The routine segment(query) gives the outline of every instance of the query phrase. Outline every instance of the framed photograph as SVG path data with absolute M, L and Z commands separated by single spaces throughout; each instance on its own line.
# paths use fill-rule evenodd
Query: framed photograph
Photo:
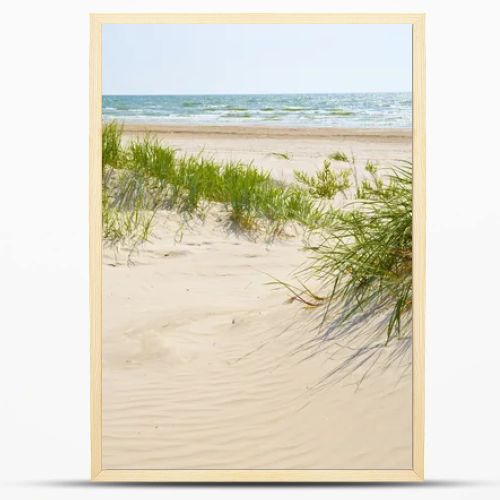
M 90 18 L 90 293 L 91 305 L 91 479 L 98 481 L 251 482 L 423 481 L 424 412 L 425 160 L 424 14 L 93 14 Z

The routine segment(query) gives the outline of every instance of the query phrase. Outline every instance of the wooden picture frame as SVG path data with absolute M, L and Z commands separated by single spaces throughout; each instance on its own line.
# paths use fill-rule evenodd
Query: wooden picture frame
M 95 481 L 241 482 L 289 482 L 422 481 L 424 477 L 424 322 L 425 300 L 425 81 L 424 14 L 178 14 L 90 14 L 90 297 L 91 325 L 90 332 L 91 390 L 91 478 Z M 245 24 L 329 24 L 411 24 L 413 32 L 413 170 L 413 375 L 413 468 L 406 470 L 119 470 L 102 469 L 102 282 L 101 201 L 101 26 L 109 23 L 124 24 L 175 23 L 204 24 L 210 23 Z

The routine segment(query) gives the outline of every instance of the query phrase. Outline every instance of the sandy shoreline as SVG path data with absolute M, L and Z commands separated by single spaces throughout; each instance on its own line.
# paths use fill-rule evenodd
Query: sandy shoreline
M 391 128 L 382 129 L 372 128 L 349 128 L 327 127 L 297 127 L 259 126 L 255 125 L 251 126 L 233 125 L 176 125 L 154 124 L 134 124 L 130 123 L 124 125 L 124 132 L 129 134 L 148 132 L 161 135 L 175 135 L 179 134 L 184 135 L 198 135 L 202 134 L 211 135 L 215 134 L 220 135 L 236 135 L 264 137 L 281 137 L 285 136 L 288 138 L 311 137 L 349 137 L 353 138 L 366 137 L 389 138 L 411 138 L 412 134 L 411 129 Z
M 125 250 L 105 247 L 103 271 L 103 468 L 327 469 L 331 468 L 402 469 L 412 468 L 411 369 L 405 368 L 412 356 L 408 352 L 399 365 L 386 363 L 392 348 L 382 351 L 373 364 L 372 374 L 359 385 L 363 371 L 348 371 L 319 388 L 318 383 L 350 355 L 352 346 L 329 345 L 326 350 L 306 360 L 301 345 L 315 336 L 315 320 L 311 312 L 288 300 L 290 294 L 267 284 L 273 278 L 288 280 L 306 258 L 300 233 L 289 232 L 288 237 L 270 243 L 240 234 L 225 224 L 225 214 L 217 207 L 207 213 L 205 220 L 184 220 L 178 213 L 162 212 L 155 225 L 154 236 L 128 263 Z M 154 129 L 161 141 L 188 154 L 202 152 L 218 159 L 250 161 L 278 178 L 291 179 L 295 168 L 313 172 L 331 152 L 339 150 L 357 156 L 361 171 L 365 160 L 411 159 L 411 135 L 393 131 L 382 134 L 369 131 L 342 133 L 303 129 L 285 134 L 282 129 L 228 128 L 182 127 Z M 126 140 L 145 131 L 126 126 Z M 360 326 L 360 337 L 372 334 L 370 322 Z M 290 161 L 273 156 L 275 152 L 289 153 Z

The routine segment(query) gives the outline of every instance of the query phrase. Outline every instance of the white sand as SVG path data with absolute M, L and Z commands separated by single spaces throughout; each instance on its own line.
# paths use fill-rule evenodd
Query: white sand
M 305 361 L 300 345 L 315 335 L 313 312 L 288 299 L 288 292 L 266 284 L 272 277 L 287 279 L 306 259 L 299 236 L 267 244 L 226 230 L 222 212 L 213 209 L 204 224 L 195 221 L 183 227 L 178 215 L 162 213 L 154 230 L 155 239 L 134 256 L 132 266 L 123 252 L 105 250 L 103 304 L 103 468 L 229 468 L 233 469 L 342 468 L 411 468 L 411 370 L 405 373 L 395 365 L 382 372 L 386 352 L 375 363 L 372 374 L 359 384 L 363 371 L 345 372 L 319 387 L 317 384 L 352 352 L 335 345 Z M 290 162 L 269 157 L 271 151 L 290 152 L 301 167 L 320 161 L 326 152 L 350 146 L 356 155 L 378 159 L 410 155 L 411 143 L 407 137 L 376 142 L 378 136 L 332 141 L 331 137 L 268 137 L 244 135 L 236 140 L 233 134 L 177 134 L 168 142 L 191 153 L 201 146 L 219 158 L 255 159 L 256 165 L 289 175 Z M 360 335 L 370 334 L 370 324 L 360 329 Z

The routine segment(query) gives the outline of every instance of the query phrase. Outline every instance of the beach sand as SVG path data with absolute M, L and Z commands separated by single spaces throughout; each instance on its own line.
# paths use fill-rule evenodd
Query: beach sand
M 220 207 L 209 211 L 205 220 L 183 220 L 179 214 L 164 212 L 158 216 L 151 242 L 129 257 L 125 249 L 104 248 L 103 278 L 103 468 L 108 469 L 361 469 L 407 469 L 412 467 L 412 406 L 411 371 L 400 368 L 412 358 L 410 350 L 401 364 L 386 365 L 392 346 L 381 352 L 365 378 L 366 367 L 354 371 L 349 368 L 330 378 L 324 378 L 350 356 L 353 346 L 327 345 L 324 350 L 309 358 L 302 345 L 317 334 L 317 319 L 314 312 L 290 301 L 286 290 L 267 284 L 275 278 L 286 280 L 306 261 L 300 230 L 274 242 L 250 238 L 229 228 Z M 189 154 L 201 151 L 218 159 L 251 161 L 279 178 L 290 179 L 294 168 L 313 171 L 332 150 L 351 152 L 360 160 L 411 159 L 411 137 L 407 131 L 341 131 L 329 129 L 265 129 L 233 127 L 152 127 L 163 142 Z M 370 335 L 371 323 L 360 325 L 359 338 Z M 272 152 L 291 153 L 291 161 L 274 158 Z M 126 138 L 141 134 L 138 128 L 126 127 Z

